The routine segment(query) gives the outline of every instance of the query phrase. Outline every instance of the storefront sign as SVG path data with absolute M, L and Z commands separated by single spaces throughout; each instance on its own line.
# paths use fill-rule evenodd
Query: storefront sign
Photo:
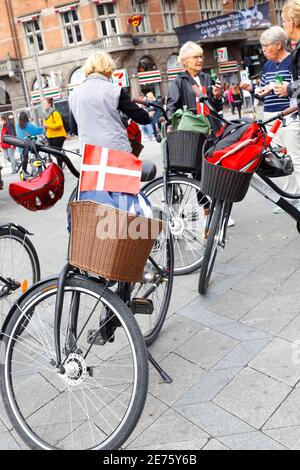
M 217 48 L 217 59 L 218 63 L 228 62 L 228 52 L 227 47 Z
M 237 61 L 230 61 L 219 65 L 219 73 L 222 74 L 237 72 L 239 71 L 239 66 Z
M 159 70 L 154 70 L 150 71 L 138 73 L 139 81 L 140 85 L 143 85 L 151 83 L 158 83 L 162 81 L 161 78 L 161 74 Z
M 59 87 L 53 87 L 51 88 L 47 88 L 43 89 L 43 93 L 45 98 L 50 98 L 57 99 L 61 98 L 61 93 Z M 35 103 L 40 102 L 40 91 L 38 90 L 34 91 L 33 90 L 31 94 L 32 100 L 32 102 Z
M 173 80 L 177 78 L 177 76 L 184 72 L 184 68 L 182 67 L 178 67 L 174 68 L 168 69 L 167 73 L 168 75 L 168 80 Z
M 118 69 L 113 72 L 112 79 L 113 83 L 114 83 L 122 87 L 129 87 L 129 80 L 128 76 L 127 69 Z
M 241 30 L 245 30 L 267 28 L 271 26 L 269 6 L 269 2 L 268 2 L 252 7 L 246 10 L 238 10 L 232 13 L 208 19 L 207 20 L 175 28 L 175 29 L 180 45 L 188 41 L 197 41 L 220 36 L 226 33 L 240 32 Z

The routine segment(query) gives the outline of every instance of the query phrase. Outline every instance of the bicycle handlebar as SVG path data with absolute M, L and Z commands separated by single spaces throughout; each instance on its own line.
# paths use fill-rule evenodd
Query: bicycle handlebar
M 284 117 L 294 113 L 298 111 L 298 106 L 292 106 L 294 107 L 290 107 L 283 111 L 264 121 L 259 121 L 260 124 L 265 125 L 276 120 L 277 119 L 283 119 Z
M 166 121 L 170 122 L 170 120 L 167 115 L 166 111 L 164 107 L 156 103 L 150 101 L 145 98 L 133 98 L 133 100 L 136 104 L 140 104 L 145 106 L 148 107 L 153 107 L 158 109 L 162 111 L 163 115 L 166 120 Z
M 64 162 L 72 174 L 77 178 L 79 178 L 80 174 L 78 171 L 64 152 L 46 145 L 40 143 L 35 140 L 31 140 L 29 141 L 6 135 L 3 138 L 3 142 L 10 145 L 17 147 L 24 148 L 29 144 L 29 148 L 34 154 L 36 150 L 47 153 L 55 157 Z

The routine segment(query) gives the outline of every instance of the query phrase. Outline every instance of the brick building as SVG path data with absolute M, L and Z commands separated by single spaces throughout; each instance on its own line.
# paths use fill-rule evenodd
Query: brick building
M 93 49 L 101 48 L 111 53 L 117 61 L 119 67 L 127 76 L 131 94 L 137 94 L 141 88 L 150 87 L 158 94 L 166 94 L 169 79 L 176 74 L 176 56 L 179 46 L 173 27 L 179 26 L 222 15 L 241 9 L 245 9 L 263 1 L 242 0 L 72 0 L 0 0 L 1 9 L 0 26 L 0 110 L 23 107 L 33 101 L 38 101 L 37 82 L 38 73 L 33 56 L 37 57 L 46 93 L 65 98 L 70 90 L 82 80 L 80 68 L 85 59 Z M 205 49 L 205 67 L 209 69 L 217 66 L 214 52 L 216 48 L 226 46 L 229 51 L 229 59 L 241 63 L 245 55 L 256 56 L 256 49 L 261 31 L 247 31 L 224 35 L 220 38 L 211 38 L 201 41 Z M 272 22 L 276 23 L 280 18 L 280 13 L 284 0 L 273 0 L 269 2 Z M 127 21 L 135 12 L 145 16 L 138 29 L 131 26 Z

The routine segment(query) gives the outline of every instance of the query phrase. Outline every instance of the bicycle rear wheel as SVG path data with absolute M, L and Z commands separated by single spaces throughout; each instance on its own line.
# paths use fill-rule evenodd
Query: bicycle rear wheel
M 207 233 L 207 242 L 204 254 L 203 262 L 201 268 L 199 279 L 198 290 L 199 294 L 204 295 L 207 291 L 217 254 L 218 247 L 222 241 L 225 227 L 226 215 L 225 209 L 226 203 L 221 200 L 217 200 L 215 204 L 213 213 L 211 218 L 210 223 L 206 229 Z
M 11 319 L 4 334 L 4 361 L 0 373 L 2 397 L 8 415 L 14 428 L 27 445 L 33 449 L 76 449 L 80 450 L 117 449 L 126 441 L 137 424 L 145 403 L 148 385 L 148 358 L 142 335 L 130 311 L 117 295 L 107 289 L 103 294 L 103 286 L 81 276 L 66 280 L 63 311 L 60 333 L 62 368 L 57 370 L 54 334 L 54 315 L 58 281 L 46 281 L 27 296 Z
M 1 325 L 15 300 L 31 286 L 40 280 L 40 266 L 37 253 L 32 243 L 26 234 L 14 227 L 0 228 L 0 275 L 2 279 L 0 282 L 0 293 L 4 294 L 0 300 L 0 317 Z M 9 281 L 14 287 L 8 290 L 6 295 L 4 295 L 7 286 L 4 281 Z
M 205 243 L 204 234 L 206 222 L 206 217 L 205 210 L 207 198 L 201 192 L 200 184 L 197 180 L 184 176 L 170 176 L 167 184 L 168 202 L 171 217 L 170 224 L 170 229 L 174 239 L 174 275 L 190 274 L 201 267 L 204 253 Z M 163 178 L 158 178 L 143 188 L 143 191 L 150 200 L 153 205 L 160 208 L 165 212 L 165 203 Z

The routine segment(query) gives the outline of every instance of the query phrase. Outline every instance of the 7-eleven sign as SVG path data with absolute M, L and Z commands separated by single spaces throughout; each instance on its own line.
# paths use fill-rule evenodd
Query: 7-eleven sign
M 117 69 L 119 70 L 115 70 L 112 75 L 112 80 L 113 82 L 121 87 L 129 87 L 129 81 L 128 76 L 127 69 Z

